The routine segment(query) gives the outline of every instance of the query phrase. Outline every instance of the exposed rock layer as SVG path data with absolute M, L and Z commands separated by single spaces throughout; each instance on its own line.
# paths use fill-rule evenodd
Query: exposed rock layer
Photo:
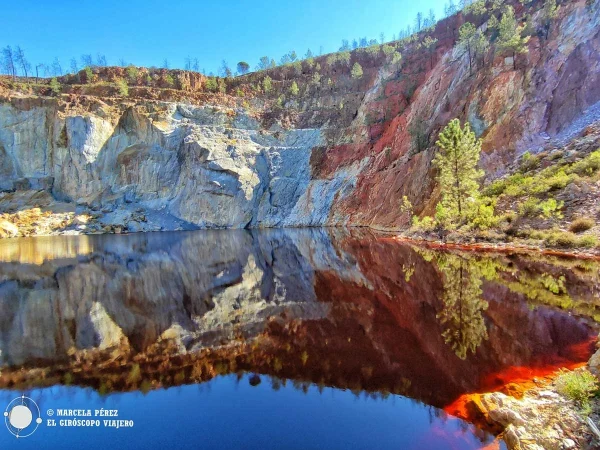
M 578 1 L 561 4 L 559 16 L 553 23 L 548 40 L 535 34 L 530 41 L 528 54 L 518 56 L 517 69 L 490 53 L 484 67 L 478 67 L 471 76 L 463 52 L 455 46 L 456 30 L 467 19 L 485 27 L 483 20 L 458 14 L 439 23 L 432 35 L 439 40 L 433 56 L 414 46 L 405 52 L 402 66 L 396 67 L 379 58 L 371 58 L 353 51 L 351 63 L 359 60 L 366 70 L 363 79 L 353 80 L 345 70 L 323 69 L 333 80 L 333 88 L 307 83 L 298 99 L 288 100 L 281 111 L 265 96 L 238 103 L 238 108 L 133 99 L 118 103 L 88 99 L 83 111 L 69 107 L 70 100 L 8 95 L 0 106 L 0 189 L 49 189 L 57 199 L 100 211 L 107 223 L 122 222 L 133 231 L 155 228 L 131 219 L 132 210 L 159 214 L 158 229 L 181 229 L 182 222 L 199 227 L 256 227 L 345 225 L 396 227 L 406 220 L 398 210 L 403 195 L 407 195 L 419 212 L 431 212 L 437 199 L 432 162 L 436 134 L 453 117 L 469 120 L 484 143 L 483 165 L 490 179 L 503 173 L 515 157 L 526 150 L 534 151 L 566 141 L 599 117 L 595 113 L 600 96 L 598 77 L 600 73 L 600 9 L 597 2 Z M 422 121 L 427 148 L 417 148 L 411 131 Z M 289 83 L 282 71 L 273 74 L 276 83 Z M 240 85 L 257 81 L 257 73 L 239 80 Z M 542 16 L 536 11 L 532 18 L 534 28 L 540 26 Z

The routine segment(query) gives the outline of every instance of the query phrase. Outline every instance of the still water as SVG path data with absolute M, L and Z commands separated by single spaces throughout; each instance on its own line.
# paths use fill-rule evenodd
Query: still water
M 335 449 L 339 448 L 448 449 L 505 448 L 489 431 L 472 424 L 459 405 L 466 394 L 503 388 L 507 383 L 523 381 L 584 362 L 591 354 L 598 331 L 600 270 L 598 262 L 521 254 L 482 254 L 439 251 L 402 243 L 367 232 L 311 229 L 303 230 L 219 231 L 0 240 L 0 411 L 21 402 L 33 412 L 30 425 L 22 429 L 11 426 L 10 415 L 0 433 L 0 449 L 109 448 L 212 448 Z

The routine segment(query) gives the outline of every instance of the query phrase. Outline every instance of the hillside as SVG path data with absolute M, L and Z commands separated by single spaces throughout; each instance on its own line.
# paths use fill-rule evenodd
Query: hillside
M 50 80 L 0 80 L 0 184 L 4 235 L 137 231 L 165 229 L 367 225 L 379 229 L 408 229 L 412 215 L 400 208 L 405 195 L 418 216 L 432 215 L 440 195 L 432 162 L 438 134 L 452 118 L 468 121 L 484 143 L 480 167 L 485 171 L 484 190 L 495 199 L 498 222 L 494 229 L 476 235 L 483 240 L 527 239 L 547 245 L 595 247 L 599 211 L 597 150 L 600 146 L 600 128 L 594 125 L 600 118 L 600 2 L 560 2 L 557 16 L 547 23 L 541 0 L 525 4 L 510 2 L 518 19 L 528 30 L 527 52 L 515 55 L 495 48 L 496 33 L 489 23 L 500 18 L 503 6 L 489 7 L 480 15 L 472 9 L 446 18 L 432 28 L 402 41 L 323 56 L 234 78 L 216 79 L 190 72 L 140 68 L 101 67 L 57 79 L 60 89 L 53 93 Z M 492 44 L 474 59 L 457 43 L 463 23 L 472 22 Z M 498 179 L 521 186 L 522 180 L 506 176 L 517 173 L 529 178 L 562 176 L 561 167 L 567 178 L 536 190 L 499 188 Z M 588 241 L 565 243 L 555 233 L 564 233 L 576 219 L 591 220 Z M 535 205 L 553 197 L 562 202 L 560 214 L 542 215 Z M 363 70 L 359 77 L 352 73 L 357 63 Z

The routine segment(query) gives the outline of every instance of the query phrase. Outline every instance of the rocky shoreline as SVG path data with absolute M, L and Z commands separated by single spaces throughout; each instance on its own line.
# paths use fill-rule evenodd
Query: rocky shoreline
M 499 437 L 503 439 L 509 450 L 547 450 L 592 449 L 600 448 L 600 437 L 588 422 L 598 424 L 600 420 L 600 399 L 593 398 L 591 402 L 591 413 L 587 416 L 577 404 L 559 393 L 556 382 L 560 371 L 543 378 L 534 378 L 530 382 L 506 387 L 505 392 L 492 392 L 470 395 L 465 405 L 469 418 L 483 427 L 499 433 Z M 597 375 L 600 368 L 600 350 L 595 353 L 587 364 L 574 370 L 578 372 L 589 371 Z

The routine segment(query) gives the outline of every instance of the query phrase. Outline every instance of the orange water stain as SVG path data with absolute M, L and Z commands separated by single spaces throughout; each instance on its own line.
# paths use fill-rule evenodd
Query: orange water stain
M 462 395 L 453 402 L 444 407 L 443 410 L 450 415 L 474 422 L 479 422 L 483 419 L 477 416 L 478 411 L 475 406 L 479 401 L 480 396 L 484 393 L 501 392 L 516 398 L 522 398 L 525 391 L 549 382 L 556 377 L 561 369 L 573 370 L 585 366 L 594 350 L 594 345 L 597 340 L 597 336 L 591 336 L 588 340 L 572 345 L 568 349 L 569 358 L 558 358 L 550 364 L 538 367 L 512 366 L 495 373 L 490 374 L 482 380 L 481 387 L 478 392 L 467 393 Z

